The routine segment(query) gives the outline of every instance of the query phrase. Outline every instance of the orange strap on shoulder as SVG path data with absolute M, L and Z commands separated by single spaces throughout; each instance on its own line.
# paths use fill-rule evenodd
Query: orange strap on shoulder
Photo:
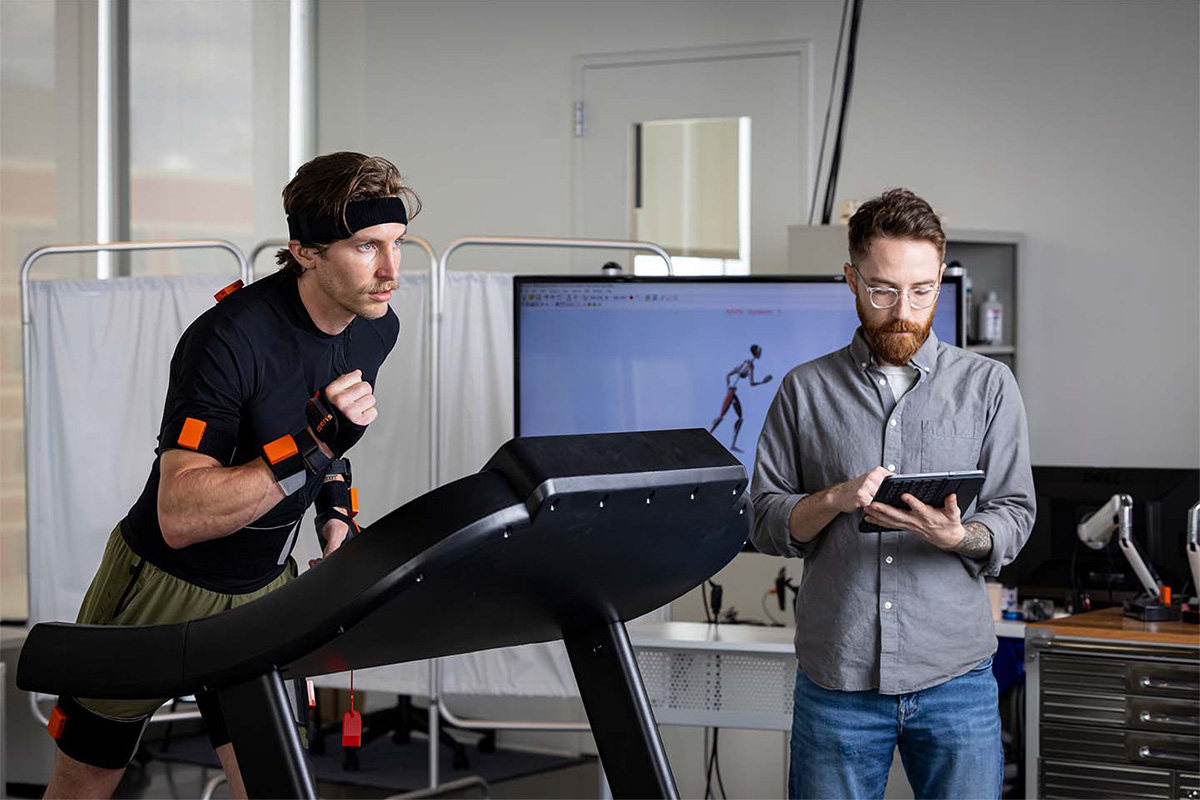
M 223 300 L 236 291 L 244 286 L 243 281 L 239 279 L 223 288 L 214 294 L 215 299 L 218 303 Z

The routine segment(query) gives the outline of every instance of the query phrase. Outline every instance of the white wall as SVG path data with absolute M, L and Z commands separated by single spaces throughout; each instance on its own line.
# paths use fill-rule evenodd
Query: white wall
M 906 185 L 929 198 L 954 227 L 1022 230 L 1028 237 L 1020 288 L 1021 367 L 1036 463 L 1195 467 L 1200 461 L 1200 336 L 1197 331 L 1199 167 L 1197 2 L 962 2 L 906 0 L 866 3 L 838 199 L 867 197 L 890 185 Z M 548 2 L 515 0 L 369 3 L 336 1 L 319 5 L 319 148 L 378 152 L 394 158 L 423 195 L 428 207 L 414 228 L 439 246 L 466 233 L 570 235 L 572 58 L 584 54 L 809 38 L 814 43 L 815 108 L 824 109 L 840 11 L 840 2 Z M 561 253 L 465 251 L 455 265 L 568 271 Z
M 867 0 L 838 198 L 867 198 L 888 186 L 906 185 L 930 199 L 954 227 L 1017 230 L 1028 236 L 1020 283 L 1021 371 L 1036 463 L 1196 467 L 1200 462 L 1200 274 L 1200 175 L 1198 3 L 1157 1 L 981 2 Z M 796 2 L 549 2 L 513 0 L 374 3 L 324 0 L 319 7 L 319 150 L 352 149 L 388 155 L 409 174 L 428 206 L 413 228 L 439 247 L 467 233 L 570 235 L 572 58 L 590 54 L 808 39 L 813 43 L 816 124 L 823 118 L 841 7 L 839 0 Z M 728 740 L 727 782 L 737 795 L 778 795 L 778 778 L 757 760 L 768 752 L 781 767 L 780 747 L 747 735 Z M 569 271 L 562 256 L 468 251 L 456 266 Z M 668 742 L 684 794 L 698 794 L 699 740 L 672 733 Z M 732 770 L 738 750 L 755 753 L 755 769 Z
M 1200 328 L 1197 323 L 1200 166 L 1197 3 L 1127 2 L 867 2 L 840 195 L 865 198 L 885 186 L 906 185 L 930 199 L 954 227 L 1017 230 L 1027 235 L 1019 289 L 1020 364 L 1035 463 L 1195 467 L 1200 465 Z

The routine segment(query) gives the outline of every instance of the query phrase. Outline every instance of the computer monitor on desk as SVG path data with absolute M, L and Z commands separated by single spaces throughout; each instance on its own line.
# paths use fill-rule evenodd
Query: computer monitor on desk
M 1079 594 L 1089 594 L 1094 607 L 1117 603 L 1143 592 L 1141 585 L 1114 538 L 1103 550 L 1091 550 L 1078 539 L 1077 524 L 1119 492 L 1133 496 L 1133 539 L 1147 564 L 1178 594 L 1191 579 L 1185 555 L 1187 511 L 1200 497 L 1200 469 L 1181 469 L 1034 466 L 1033 471 L 1037 503 L 1037 516 L 1033 533 L 1018 558 L 1002 570 L 999 580 L 1006 585 L 1018 587 L 1023 598 L 1053 599 L 1061 603 L 1069 602 L 1078 610 Z

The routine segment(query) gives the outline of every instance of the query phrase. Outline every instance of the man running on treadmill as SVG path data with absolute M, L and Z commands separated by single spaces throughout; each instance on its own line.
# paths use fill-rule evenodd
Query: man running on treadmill
M 218 293 L 218 303 L 188 326 L 174 353 L 155 460 L 142 495 L 113 530 L 99 568 L 84 599 L 77 621 L 86 624 L 141 625 L 178 622 L 203 617 L 251 602 L 294 578 L 298 570 L 291 555 L 302 514 L 315 502 L 323 558 L 337 549 L 354 529 L 349 462 L 343 457 L 377 417 L 373 388 L 381 364 L 395 344 L 401 322 L 387 304 L 396 283 L 403 237 L 421 202 L 390 161 L 347 151 L 318 157 L 300 167 L 282 193 L 291 241 L 276 254 L 281 270 L 244 288 L 237 283 Z M 59 751 L 46 797 L 110 797 L 135 753 L 148 719 L 164 700 L 120 701 L 60 697 L 50 723 Z M 213 693 L 201 692 L 196 700 L 234 797 L 247 796 L 219 704 Z

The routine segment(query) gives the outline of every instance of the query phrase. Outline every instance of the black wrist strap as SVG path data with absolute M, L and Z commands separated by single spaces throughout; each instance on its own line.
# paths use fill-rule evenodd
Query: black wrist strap
M 331 508 L 318 514 L 315 519 L 316 532 L 321 551 L 324 552 L 327 542 L 323 534 L 324 526 L 329 520 L 336 519 L 345 522 L 349 528 L 345 541 L 348 541 L 356 536 L 361 530 L 357 523 L 349 516 L 336 509 Z
M 316 474 L 322 472 L 332 463 L 333 459 L 322 451 L 316 438 L 310 433 L 309 429 L 305 428 L 292 436 L 310 474 Z

